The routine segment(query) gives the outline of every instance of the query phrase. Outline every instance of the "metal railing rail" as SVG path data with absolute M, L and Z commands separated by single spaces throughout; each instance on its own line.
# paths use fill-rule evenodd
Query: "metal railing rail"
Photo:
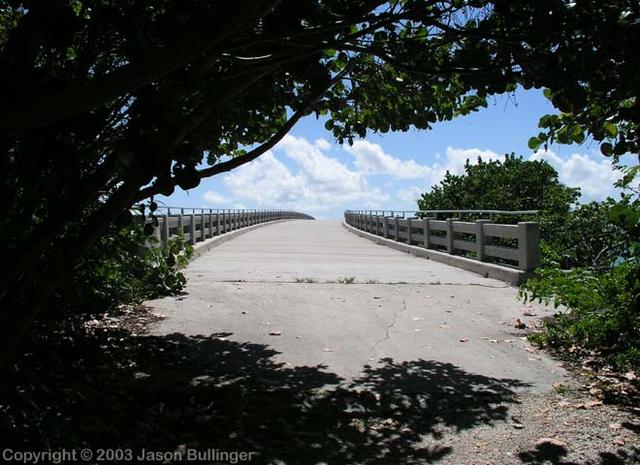
M 488 216 L 492 217 L 497 215 L 508 216 L 537 216 L 540 210 L 524 210 L 512 211 L 485 209 L 462 209 L 440 210 L 375 210 L 369 209 L 367 210 L 346 210 L 345 213 L 364 214 L 384 216 L 399 216 L 405 219 L 409 213 L 416 217 L 434 217 L 447 214 L 460 216 L 464 214 L 473 215 Z

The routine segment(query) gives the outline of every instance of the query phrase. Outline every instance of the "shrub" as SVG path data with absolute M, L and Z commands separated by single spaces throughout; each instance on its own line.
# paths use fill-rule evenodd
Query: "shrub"
M 160 246 L 154 238 L 147 235 L 140 223 L 132 223 L 125 226 L 112 226 L 91 251 L 81 261 L 56 297 L 54 307 L 66 314 L 68 312 L 93 314 L 116 308 L 120 304 L 138 303 L 143 300 L 177 293 L 181 291 L 186 281 L 184 276 L 179 270 L 183 268 L 191 257 L 193 249 L 181 236 L 169 240 L 167 246 Z

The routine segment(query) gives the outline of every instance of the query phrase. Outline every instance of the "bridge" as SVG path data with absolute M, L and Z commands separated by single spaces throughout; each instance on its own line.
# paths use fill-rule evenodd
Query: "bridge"
M 346 211 L 344 221 L 311 220 L 309 216 L 287 211 L 174 211 L 160 215 L 156 234 L 162 241 L 181 230 L 195 246 L 199 256 L 185 270 L 188 281 L 185 294 L 149 302 L 155 311 L 167 317 L 154 328 L 155 335 L 181 334 L 189 337 L 217 335 L 222 340 L 240 344 L 258 344 L 274 351 L 273 362 L 283 367 L 320 367 L 347 383 L 362 376 L 363 371 L 387 363 L 407 363 L 426 359 L 501 383 L 508 381 L 515 390 L 547 391 L 566 374 L 553 360 L 529 346 L 521 328 L 536 325 L 539 318 L 553 314 L 551 309 L 519 303 L 514 285 L 533 269 L 539 259 L 537 223 L 495 224 L 489 219 L 461 221 L 414 213 Z M 244 367 L 242 373 L 251 372 L 251 367 Z

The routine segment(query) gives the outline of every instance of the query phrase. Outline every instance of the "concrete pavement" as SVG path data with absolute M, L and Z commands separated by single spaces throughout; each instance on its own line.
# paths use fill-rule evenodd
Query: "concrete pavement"
M 369 366 L 374 367 L 385 359 L 397 362 L 428 360 L 452 364 L 467 372 L 494 378 L 518 380 L 525 389 L 544 392 L 566 375 L 556 362 L 531 347 L 514 326 L 518 318 L 528 325 L 534 325 L 539 317 L 552 314 L 552 310 L 541 306 L 526 306 L 516 300 L 517 289 L 466 271 L 392 250 L 358 237 L 347 231 L 336 221 L 311 221 L 297 220 L 276 224 L 247 233 L 214 249 L 191 263 L 186 271 L 188 282 L 185 295 L 148 302 L 167 318 L 154 328 L 154 334 L 210 335 L 224 332 L 230 342 L 263 344 L 278 352 L 274 360 L 288 367 L 320 366 L 348 381 L 355 379 Z

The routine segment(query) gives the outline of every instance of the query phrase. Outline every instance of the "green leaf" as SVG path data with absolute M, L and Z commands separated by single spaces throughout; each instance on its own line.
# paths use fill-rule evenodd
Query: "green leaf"
M 600 147 L 601 153 L 606 156 L 612 156 L 613 154 L 613 146 L 610 142 L 606 142 L 600 145 Z
M 604 128 L 606 135 L 611 138 L 615 138 L 616 137 L 618 133 L 618 129 L 616 125 L 615 124 L 611 122 L 607 122 L 606 124 L 605 122 Z
M 542 144 L 542 141 L 537 137 L 531 137 L 528 142 L 528 146 L 530 149 L 535 151 L 539 149 L 539 148 Z

